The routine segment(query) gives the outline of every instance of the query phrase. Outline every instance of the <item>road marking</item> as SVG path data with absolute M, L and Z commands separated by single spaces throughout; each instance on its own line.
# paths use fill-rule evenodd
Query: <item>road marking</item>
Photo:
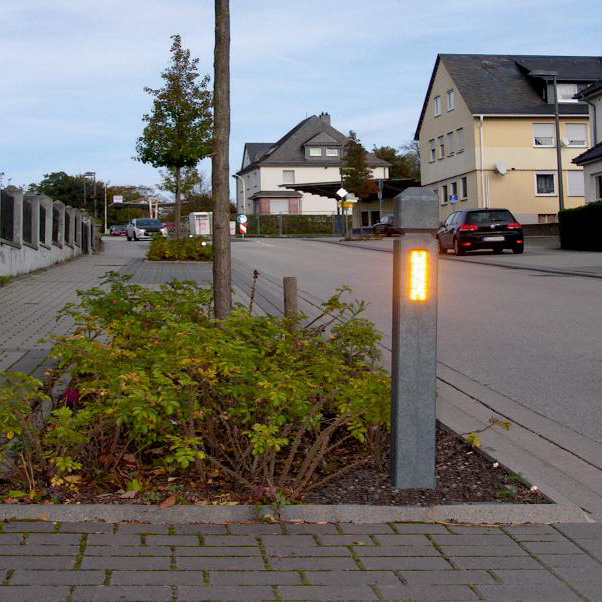
M 274 245 L 267 243 L 259 241 L 254 239 L 253 242 L 256 244 L 267 247 L 274 247 Z

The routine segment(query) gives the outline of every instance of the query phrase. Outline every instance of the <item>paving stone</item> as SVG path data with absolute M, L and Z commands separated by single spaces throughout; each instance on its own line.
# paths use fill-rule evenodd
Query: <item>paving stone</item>
M 200 545 L 198 536 L 194 535 L 148 535 L 146 538 L 146 543 L 150 546 L 154 545 L 173 546 L 198 546 Z
M 399 579 L 392 571 L 363 571 L 356 570 L 352 571 L 307 571 L 305 574 L 306 579 L 313 585 L 338 585 L 345 584 L 346 586 L 378 584 L 395 586 L 401 584 Z
M 392 523 L 396 531 L 401 534 L 449 534 L 449 530 L 443 525 L 423 523 Z
M 487 535 L 486 534 L 480 535 L 434 535 L 433 539 L 438 545 L 445 546 L 501 546 L 505 545 L 510 546 L 517 546 L 516 542 L 505 533 L 499 532 L 499 533 Z
M 79 546 L 82 539 L 82 534 L 56 533 L 32 533 L 29 534 L 26 542 L 28 546 L 33 545 L 44 545 Z
M 177 557 L 177 567 L 181 570 L 265 570 L 265 564 L 262 558 L 248 557 Z
M 0 556 L 68 556 L 75 558 L 79 551 L 79 547 L 73 546 L 44 546 L 22 545 L 18 545 L 14 546 L 0 546 Z
M 210 524 L 186 524 L 184 525 L 175 525 L 174 528 L 175 533 L 179 535 L 227 535 L 228 531 L 226 525 Z
M 0 599 L 4 602 L 55 602 L 65 600 L 69 593 L 69 588 L 65 586 L 11 586 L 0 588 Z
M 234 535 L 282 535 L 284 531 L 283 527 L 279 524 L 262 523 L 260 524 L 229 524 L 229 532 Z
M 571 582 L 571 585 L 574 589 L 581 593 L 582 595 L 591 600 L 600 600 L 601 586 L 600 580 L 598 578 L 588 581 Z
M 172 571 L 168 570 L 158 571 L 149 570 L 135 571 L 116 570 L 111 573 L 111 585 L 204 585 L 204 580 L 203 571 Z
M 595 557 L 602 562 L 602 540 L 582 540 L 577 542 L 580 548 L 582 548 L 590 554 Z M 2 549 L 0 546 L 0 554 Z
M 454 534 L 471 535 L 482 535 L 499 534 L 503 533 L 501 527 L 487 527 L 483 526 L 461 525 L 448 525 L 449 531 Z
M 257 546 L 258 544 L 254 536 L 246 535 L 229 535 L 225 536 L 215 535 L 208 535 L 204 537 L 204 545 L 211 546 Z
M 100 585 L 104 582 L 105 576 L 105 571 L 96 570 L 86 571 L 62 570 L 55 571 L 49 570 L 16 570 L 10 580 L 10 586 L 19 585 L 37 585 L 46 586 L 63 585 L 67 586 L 78 585 Z
M 360 524 L 347 523 L 343 523 L 340 525 L 344 534 L 363 534 L 367 535 L 380 534 L 393 534 L 395 533 L 389 524 L 385 523 L 368 524 L 358 523 Z
M 0 534 L 0 547 L 8 545 L 19 545 L 24 539 L 24 534 Z
M 550 525 L 525 525 L 527 526 L 509 527 L 505 527 L 504 531 L 508 533 L 517 540 L 522 542 L 533 541 L 566 541 L 565 537 Z
M 558 581 L 558 584 L 553 585 L 541 584 L 509 584 L 487 585 L 477 585 L 476 587 L 479 592 L 484 595 L 487 600 L 512 600 L 541 602 L 544 599 L 546 602 L 555 601 L 569 602 L 575 600 L 581 600 L 569 588 Z
M 553 568 L 566 567 L 579 567 L 596 569 L 596 570 L 601 571 L 602 567 L 599 562 L 584 554 L 560 555 L 537 555 L 538 559 L 546 565 Z
M 209 579 L 211 585 L 302 585 L 301 577 L 298 572 L 290 571 L 211 571 Z
M 275 594 L 272 588 L 268 586 L 245 586 L 244 588 L 233 586 L 216 586 L 192 587 L 182 586 L 178 588 L 178 602 L 195 602 L 203 600 L 211 600 L 244 602 L 251 601 L 276 600 Z
M 358 566 L 352 558 L 339 557 L 319 558 L 305 557 L 307 558 L 270 558 L 270 564 L 274 570 L 358 570 Z
M 374 557 L 370 558 L 362 557 L 361 561 L 366 569 L 403 570 L 452 570 L 452 566 L 443 558 L 431 557 Z
M 348 535 L 323 535 L 319 537 L 319 540 L 322 545 L 329 546 L 352 545 L 362 545 L 373 546 L 377 544 L 367 535 L 355 534 L 350 534 Z
M 35 532 L 42 533 L 55 532 L 55 523 L 44 521 L 11 521 L 3 523 L 3 533 L 12 533 L 16 532 L 25 533 L 30 533 Z
M 93 569 L 133 570 L 166 570 L 170 568 L 171 561 L 169 557 L 131 557 L 103 556 L 85 556 L 82 563 L 82 570 Z
M 65 570 L 74 568 L 76 559 L 75 555 L 71 556 L 35 556 L 4 556 L 0 557 L 0 569 L 16 569 Z
M 169 534 L 169 525 L 159 524 L 148 524 L 150 523 L 140 524 L 120 523 L 117 527 L 117 535 L 138 534 Z
M 297 548 L 293 546 L 288 546 L 284 547 L 280 546 L 266 546 L 266 552 L 269 557 L 279 558 L 296 557 L 352 557 L 352 553 L 348 547 L 339 546 L 317 547 L 313 548 L 306 546 L 302 546 Z
M 138 557 L 143 556 L 171 556 L 171 548 L 168 546 L 117 546 L 86 546 L 85 552 L 85 556 L 134 556 Z
M 171 602 L 172 598 L 172 589 L 168 586 L 77 586 L 72 597 L 73 602 L 113 602 L 118 601 L 155 602 Z
M 418 534 L 388 535 L 379 534 L 381 535 L 374 535 L 379 544 L 385 546 L 413 546 L 432 545 L 432 544 L 426 535 Z
M 303 546 L 316 547 L 317 544 L 313 536 L 300 534 L 301 535 L 266 535 L 262 536 L 262 541 L 264 545 L 278 546 L 284 546 L 282 547 L 290 546 L 299 547 Z M 338 537 L 344 537 L 342 536 L 338 536 L 324 535 L 323 538 Z
M 60 533 L 109 533 L 113 533 L 113 525 L 109 523 L 61 523 L 60 529 Z
M 525 548 L 535 555 L 544 554 L 583 554 L 583 550 L 578 547 L 569 541 L 550 542 L 524 542 L 523 544 Z
M 376 600 L 378 599 L 375 593 L 370 587 L 361 585 L 350 587 L 340 586 L 282 586 L 278 588 L 284 600 L 343 600 L 347 601 L 352 600 Z
M 116 534 L 117 535 L 109 534 L 90 534 L 87 539 L 87 545 L 105 546 L 140 545 L 142 540 L 140 535 L 134 534 L 122 534 L 124 535 Z
M 290 535 L 301 534 L 314 534 L 318 535 L 325 534 L 338 534 L 339 532 L 335 524 L 331 523 L 325 524 L 315 524 L 311 523 L 305 524 L 285 524 L 284 529 L 285 527 L 286 534 Z
M 479 598 L 468 586 L 456 585 L 423 585 L 419 587 L 403 586 L 400 588 L 396 588 L 389 586 L 378 586 L 378 589 L 387 601 L 399 600 L 410 601 L 449 601 L 447 600 L 462 601 L 475 600 Z
M 461 569 L 540 569 L 542 565 L 532 558 L 527 556 L 495 557 L 481 556 L 483 557 L 454 557 L 453 561 L 456 566 Z
M 255 557 L 261 556 L 261 550 L 257 547 L 244 546 L 238 547 L 215 547 L 203 546 L 193 547 L 190 546 L 186 547 L 175 547 L 175 553 L 177 557 L 188 557 L 192 556 L 201 557 L 219 557 L 223 556 L 234 557 Z
M 560 582 L 552 573 L 542 567 L 540 570 L 494 570 L 495 575 L 503 582 L 507 584 L 552 584 Z
M 438 571 L 400 571 L 399 573 L 410 586 L 423 584 L 428 585 L 448 585 L 489 584 L 495 584 L 496 582 L 490 574 L 482 570 L 442 570 Z
M 361 557 L 378 557 L 376 556 L 388 557 L 417 556 L 415 557 L 434 556 L 441 556 L 437 549 L 432 546 L 354 546 L 354 552 Z
M 559 524 L 553 525 L 557 530 L 569 538 L 577 540 L 582 539 L 602 539 L 602 524 L 581 523 L 572 524 L 568 523 L 566 524 Z
M 442 553 L 450 557 L 467 556 L 499 556 L 503 557 L 520 556 L 528 556 L 528 553 L 518 545 L 512 546 L 441 546 Z
M 572 583 L 576 582 L 596 580 L 600 583 L 600 568 L 595 568 L 591 565 L 587 566 L 575 567 L 554 567 L 554 572 L 562 578 Z

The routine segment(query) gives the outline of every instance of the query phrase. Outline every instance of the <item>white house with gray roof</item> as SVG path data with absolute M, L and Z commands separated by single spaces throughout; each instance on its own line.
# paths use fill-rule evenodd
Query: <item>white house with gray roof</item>
M 334 214 L 338 208 L 336 199 L 300 192 L 287 188 L 287 184 L 334 182 L 340 180 L 340 169 L 344 164 L 344 146 L 348 138 L 330 125 L 330 114 L 323 113 L 318 116 L 314 115 L 303 120 L 275 143 L 245 143 L 241 168 L 237 175 L 237 206 L 239 213 L 259 214 Z M 389 164 L 368 152 L 367 162 L 375 179 L 387 179 Z

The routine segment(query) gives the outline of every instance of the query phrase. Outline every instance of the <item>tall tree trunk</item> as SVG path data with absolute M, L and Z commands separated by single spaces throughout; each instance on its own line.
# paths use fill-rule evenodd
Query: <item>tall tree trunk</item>
M 214 202 L 213 223 L 213 280 L 215 316 L 219 319 L 229 317 L 232 302 L 231 293 L 231 258 L 229 224 L 229 147 L 230 125 L 230 25 L 229 0 L 215 0 L 215 39 L 214 62 L 214 145 L 212 161 L 212 189 Z
M 181 176 L 180 167 L 176 166 L 175 169 L 175 182 L 176 186 L 175 191 L 175 233 L 176 239 L 179 239 L 181 235 L 181 181 L 180 183 Z

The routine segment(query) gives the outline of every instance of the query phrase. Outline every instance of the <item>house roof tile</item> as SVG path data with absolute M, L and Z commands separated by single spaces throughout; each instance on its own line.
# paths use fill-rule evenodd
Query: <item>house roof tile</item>
M 589 149 L 583 153 L 574 158 L 572 162 L 578 165 L 582 165 L 590 162 L 595 160 L 602 159 L 602 141 Z

